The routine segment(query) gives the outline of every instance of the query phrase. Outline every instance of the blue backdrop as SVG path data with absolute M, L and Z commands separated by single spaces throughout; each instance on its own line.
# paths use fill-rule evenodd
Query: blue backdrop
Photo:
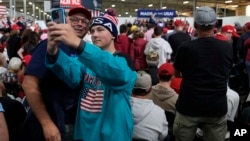
M 151 17 L 152 14 L 155 14 L 155 17 L 160 18 L 173 18 L 177 16 L 176 11 L 177 10 L 169 10 L 165 9 L 157 10 L 152 10 L 138 9 L 137 13 L 137 17 L 140 18 L 147 18 Z

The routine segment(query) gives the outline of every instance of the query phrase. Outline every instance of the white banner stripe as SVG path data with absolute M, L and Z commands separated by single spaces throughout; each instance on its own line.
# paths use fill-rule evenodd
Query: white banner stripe
M 103 107 L 99 105 L 92 105 L 82 104 L 80 105 L 86 108 L 93 109 L 98 109 Z
M 88 109 L 84 107 L 81 106 L 81 109 L 89 112 L 101 112 L 101 109 Z
M 102 105 L 103 101 L 102 103 L 102 100 L 94 101 L 94 102 L 86 100 L 82 99 L 84 100 L 81 100 L 81 103 L 85 103 L 90 105 L 94 105 L 98 104 Z

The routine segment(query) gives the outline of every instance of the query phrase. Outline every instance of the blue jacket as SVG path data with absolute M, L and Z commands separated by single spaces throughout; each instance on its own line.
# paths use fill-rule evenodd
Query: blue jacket
M 1 103 L 0 104 L 0 112 L 3 112 L 4 110 Z
M 86 43 L 83 52 L 79 55 L 78 60 L 68 57 L 63 51 L 59 50 L 57 61 L 54 63 L 49 62 L 48 57 L 46 60 L 46 64 L 60 79 L 64 80 L 67 84 L 73 88 L 78 86 L 83 84 L 79 102 L 75 127 L 74 139 L 86 141 L 127 141 L 132 140 L 133 130 L 133 120 L 130 103 L 130 96 L 136 80 L 136 73 L 130 68 L 126 59 L 120 56 L 111 54 L 110 52 L 104 51 L 92 44 Z

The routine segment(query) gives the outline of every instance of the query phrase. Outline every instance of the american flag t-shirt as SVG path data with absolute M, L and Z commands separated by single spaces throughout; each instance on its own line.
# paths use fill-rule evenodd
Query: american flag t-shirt
M 89 112 L 96 112 L 94 113 L 100 112 L 102 111 L 102 107 L 103 101 L 104 91 L 102 90 L 96 90 L 85 88 L 84 87 L 82 91 L 81 106 L 80 104 L 81 109 Z

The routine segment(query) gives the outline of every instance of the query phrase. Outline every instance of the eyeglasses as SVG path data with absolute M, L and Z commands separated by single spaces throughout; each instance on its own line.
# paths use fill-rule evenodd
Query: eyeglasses
M 81 23 L 85 25 L 89 25 L 89 20 L 85 18 L 71 17 L 69 18 L 72 23 L 74 24 L 78 24 L 79 22 L 80 20 L 81 22 Z

